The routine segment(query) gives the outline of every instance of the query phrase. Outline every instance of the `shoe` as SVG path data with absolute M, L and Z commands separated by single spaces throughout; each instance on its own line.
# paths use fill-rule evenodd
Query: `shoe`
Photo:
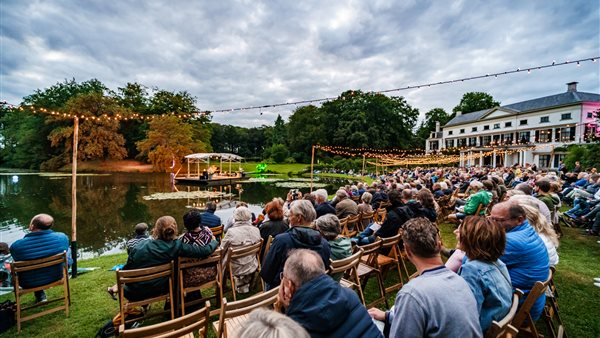
M 600 283 L 600 278 L 593 278 L 594 282 L 596 282 Z
M 600 283 L 594 283 L 594 287 L 595 286 L 600 288 Z
M 36 297 L 36 303 L 44 303 L 48 302 L 47 299 L 47 297 L 45 293 L 43 293 L 40 297 Z
M 108 287 L 107 292 L 110 296 L 112 299 L 116 301 L 117 299 L 115 292 L 113 291 L 111 287 Z

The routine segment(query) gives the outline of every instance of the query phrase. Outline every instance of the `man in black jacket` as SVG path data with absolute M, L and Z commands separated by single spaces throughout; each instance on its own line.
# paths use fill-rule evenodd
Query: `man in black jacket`
M 277 287 L 280 283 L 280 274 L 283 270 L 288 253 L 292 249 L 309 249 L 314 251 L 320 255 L 326 268 L 329 268 L 329 260 L 331 252 L 327 240 L 321 236 L 320 232 L 311 227 L 312 223 L 316 218 L 316 212 L 311 203 L 307 200 L 297 200 L 292 202 L 290 209 L 288 218 L 290 226 L 290 230 L 276 236 L 262 264 L 262 268 L 260 274 L 267 286 L 267 290 Z
M 355 292 L 350 289 L 345 288 L 328 276 L 320 256 L 312 250 L 298 249 L 292 251 L 286 262 L 282 273 L 283 277 L 279 291 L 279 299 L 286 309 L 287 315 L 305 328 L 312 338 L 329 337 L 342 337 L 346 338 L 361 337 L 371 337 L 376 338 L 383 337 L 371 319 L 366 309 L 361 303 Z

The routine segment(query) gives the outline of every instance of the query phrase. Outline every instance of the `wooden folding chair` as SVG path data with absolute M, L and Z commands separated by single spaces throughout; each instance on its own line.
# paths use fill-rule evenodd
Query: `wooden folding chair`
M 260 256 L 261 258 L 261 262 L 264 260 L 267 255 L 271 245 L 274 238 L 273 236 L 269 235 L 269 237 L 268 237 L 265 245 Z
M 243 300 L 228 303 L 226 298 L 223 298 L 221 306 L 219 320 L 213 323 L 213 329 L 217 338 L 225 337 L 226 338 L 233 338 L 238 337 L 238 333 L 248 319 L 250 312 L 255 309 L 263 307 L 272 307 L 276 310 L 278 310 L 278 297 L 279 287 L 277 287 L 268 291 L 257 294 Z
M 261 267 L 260 254 L 261 247 L 263 242 L 261 238 L 257 243 L 250 245 L 236 248 L 230 247 L 228 253 L 227 264 L 227 268 L 234 301 L 238 300 L 237 299 L 237 295 L 235 287 L 235 280 L 233 272 L 232 265 L 233 261 L 245 257 L 252 256 L 256 256 L 258 266 L 256 271 L 254 273 L 255 275 L 259 275 Z M 264 286 L 262 282 L 260 282 L 261 289 L 264 291 Z M 251 281 L 251 285 L 253 284 Z
M 511 324 L 514 317 L 517 312 L 520 300 L 524 293 L 518 289 L 513 292 L 513 298 L 511 307 L 508 313 L 499 322 L 494 320 L 492 324 L 485 334 L 485 338 L 512 338 L 517 336 L 518 329 Z
M 177 267 L 179 303 L 180 307 L 181 315 L 185 315 L 185 308 L 191 306 L 205 302 L 210 299 L 214 298 L 217 306 L 220 306 L 220 301 L 223 297 L 223 266 L 222 268 L 223 252 L 221 249 L 217 249 L 212 255 L 204 259 L 191 258 L 183 257 L 179 257 Z M 187 285 L 186 278 L 187 273 L 193 273 L 199 269 L 214 269 L 216 273 L 215 278 L 196 285 Z M 196 291 L 205 290 L 212 287 L 215 295 L 207 297 L 203 296 L 198 299 L 186 302 L 185 299 L 188 295 Z M 211 312 L 211 316 L 217 314 L 219 310 L 217 309 Z
M 126 313 L 131 309 L 138 307 L 144 307 L 154 303 L 165 301 L 170 303 L 170 309 L 171 319 L 175 318 L 175 312 L 173 292 L 174 286 L 174 264 L 171 260 L 171 262 L 157 266 L 145 268 L 129 270 L 117 270 L 116 274 L 119 297 L 121 324 L 125 324 L 138 319 L 126 320 Z M 168 291 L 164 294 L 142 300 L 132 301 L 127 300 L 124 295 L 124 289 L 125 285 L 153 280 L 160 278 L 168 278 Z M 170 312 L 168 311 L 161 311 L 151 315 L 144 314 L 144 318 L 148 318 Z
M 125 325 L 121 324 L 119 327 L 119 336 L 122 338 L 142 338 L 149 337 L 172 338 L 182 337 L 189 338 L 193 338 L 196 332 L 200 338 L 207 337 L 209 319 L 210 317 L 210 302 L 206 301 L 204 307 L 196 311 L 181 317 L 164 322 L 148 326 L 130 329 L 125 329 Z
M 376 212 L 373 211 L 369 212 L 364 212 L 360 214 L 361 216 L 359 224 L 359 228 L 358 231 L 364 231 L 368 225 L 374 222 L 375 213 Z
M 356 214 L 358 215 L 351 215 L 345 218 L 345 220 L 344 224 L 341 228 L 342 232 L 341 233 L 342 236 L 350 238 L 356 236 L 358 232 L 358 224 L 360 221 L 360 215 Z
M 362 304 L 365 305 L 364 295 L 358 274 L 358 267 L 361 261 L 361 257 L 363 253 L 363 249 L 357 246 L 356 252 L 352 255 L 346 258 L 338 260 L 330 260 L 330 267 L 328 273 L 330 275 L 335 279 L 335 275 L 342 274 L 342 278 L 340 279 L 340 283 L 342 286 L 357 290 Z
M 224 226 L 222 225 L 219 226 L 211 228 L 209 228 L 213 234 L 213 235 L 217 240 L 220 244 L 222 238 Z
M 546 304 L 542 315 L 544 319 L 546 326 L 546 332 L 549 336 L 554 338 L 561 337 L 567 337 L 564 324 L 560 316 L 558 305 L 557 297 L 558 295 L 557 291 L 556 286 L 553 280 L 553 277 L 556 271 L 554 266 L 551 266 L 552 277 L 550 281 L 548 289 L 546 293 Z
M 537 299 L 545 293 L 552 278 L 553 271 L 549 269 L 549 275 L 547 280 L 543 282 L 537 281 L 522 304 L 512 321 L 511 324 L 519 330 L 524 332 L 534 337 L 541 337 L 538 332 L 531 315 L 530 311 Z
M 387 308 L 388 307 L 387 300 L 385 297 L 385 293 L 381 271 L 377 264 L 378 251 L 383 243 L 381 239 L 377 237 L 375 242 L 370 244 L 364 245 L 360 247 L 364 251 L 358 268 L 358 273 L 362 288 L 364 290 L 368 281 L 368 279 L 371 275 L 375 275 L 378 285 L 379 293 L 379 297 L 371 303 L 366 305 L 368 309 L 384 301 Z
M 403 271 L 405 274 L 406 280 L 408 283 L 409 275 L 406 266 L 401 256 L 400 250 L 398 246 L 401 239 L 401 232 L 396 235 L 388 238 L 382 238 L 381 252 L 387 250 L 389 251 L 387 255 L 379 254 L 377 256 L 377 266 L 381 271 L 383 276 L 395 267 L 398 273 L 399 282 L 384 289 L 385 294 L 399 290 L 403 285 Z
M 20 334 L 21 329 L 21 323 L 30 320 L 52 313 L 63 310 L 68 318 L 69 314 L 70 296 L 67 257 L 67 251 L 49 257 L 32 260 L 22 261 L 16 261 L 11 263 L 11 272 L 13 281 L 17 312 L 16 310 L 17 329 Z M 27 272 L 52 267 L 61 272 L 60 278 L 53 282 L 40 286 L 29 288 L 23 288 L 21 279 L 27 275 Z M 23 306 L 23 301 L 21 298 L 23 295 L 63 285 L 63 293 L 62 297 L 42 302 L 29 306 Z M 29 310 L 38 307 L 47 305 L 51 303 L 63 301 L 65 302 L 59 306 L 47 309 L 43 311 L 26 316 L 23 316 L 23 311 Z
M 384 222 L 386 217 L 387 211 L 388 210 L 384 208 L 380 208 L 376 210 L 376 213 L 374 219 L 375 222 L 380 224 Z

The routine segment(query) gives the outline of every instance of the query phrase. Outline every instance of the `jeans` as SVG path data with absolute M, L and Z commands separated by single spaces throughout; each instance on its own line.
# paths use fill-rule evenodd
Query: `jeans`
M 566 212 L 564 213 L 567 215 L 572 218 L 576 218 L 585 214 L 589 212 L 589 206 L 586 199 L 582 198 L 576 198 L 573 203 L 573 208 Z

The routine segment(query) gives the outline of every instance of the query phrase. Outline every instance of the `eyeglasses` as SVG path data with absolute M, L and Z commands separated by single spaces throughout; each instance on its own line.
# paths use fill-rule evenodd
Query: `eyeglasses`
M 490 219 L 496 222 L 501 223 L 511 220 L 515 219 L 514 217 L 506 218 L 500 218 L 488 216 Z

